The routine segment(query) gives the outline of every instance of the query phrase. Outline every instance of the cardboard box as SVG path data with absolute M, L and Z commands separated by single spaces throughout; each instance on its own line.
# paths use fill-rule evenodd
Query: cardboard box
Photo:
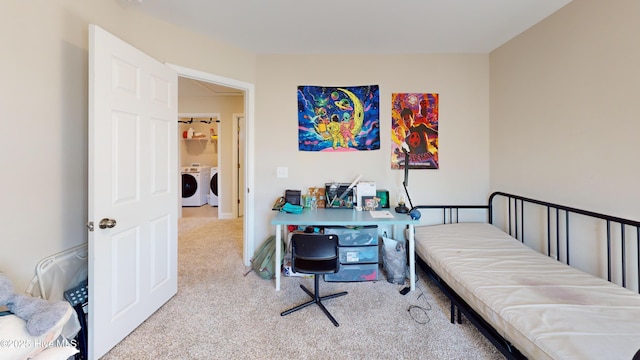
M 312 201 L 314 198 L 316 202 L 316 207 L 322 208 L 325 207 L 325 188 L 316 187 L 312 187 L 308 189 L 308 193 L 307 195 L 312 197 Z

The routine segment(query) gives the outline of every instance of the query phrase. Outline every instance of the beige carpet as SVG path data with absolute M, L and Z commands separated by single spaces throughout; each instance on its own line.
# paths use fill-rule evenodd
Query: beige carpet
M 174 297 L 107 354 L 102 359 L 419 359 L 504 359 L 491 344 L 466 320 L 460 326 L 449 323 L 449 302 L 420 270 L 418 274 L 417 290 L 404 296 L 398 292 L 403 286 L 392 284 L 383 279 L 376 282 L 348 283 L 320 283 L 321 294 L 343 291 L 349 291 L 348 295 L 327 301 L 325 305 L 341 325 L 336 328 L 315 305 L 283 317 L 280 312 L 308 300 L 308 296 L 298 286 L 303 283 L 313 290 L 313 279 L 282 277 L 282 290 L 276 293 L 273 281 L 263 280 L 253 273 L 242 275 L 248 270 L 242 263 L 242 221 L 207 218 L 181 218 L 179 224 L 179 258 L 178 293 Z

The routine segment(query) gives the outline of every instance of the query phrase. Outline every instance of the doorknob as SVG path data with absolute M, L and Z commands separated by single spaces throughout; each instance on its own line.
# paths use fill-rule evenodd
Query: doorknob
M 112 228 L 116 226 L 116 221 L 117 220 L 113 219 L 104 218 L 100 220 L 99 224 L 99 228 L 102 229 L 108 228 Z

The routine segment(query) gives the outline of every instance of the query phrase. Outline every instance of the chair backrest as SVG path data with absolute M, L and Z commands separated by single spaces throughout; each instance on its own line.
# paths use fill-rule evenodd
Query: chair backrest
M 338 236 L 334 234 L 305 234 L 293 234 L 291 239 L 292 243 L 292 267 L 294 272 L 318 274 L 329 273 L 336 273 L 339 269 Z

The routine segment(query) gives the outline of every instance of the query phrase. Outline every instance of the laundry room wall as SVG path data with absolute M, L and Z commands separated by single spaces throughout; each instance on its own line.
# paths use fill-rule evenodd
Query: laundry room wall
M 219 134 L 217 118 L 209 119 L 201 117 L 196 117 L 191 124 L 180 123 L 179 129 L 180 143 L 180 166 L 188 166 L 194 163 L 199 163 L 200 165 L 218 167 L 218 140 L 211 139 L 210 133 L 212 128 L 217 136 Z M 185 139 L 184 135 L 188 133 L 191 127 L 195 134 L 203 134 L 205 138 L 191 139 Z M 190 121 L 190 118 L 180 118 L 181 121 Z M 201 121 L 211 121 L 211 124 Z
M 194 128 L 195 132 L 201 132 L 208 135 L 210 128 L 219 128 L 217 143 L 210 140 L 204 141 L 180 141 L 180 163 L 185 166 L 197 161 L 202 165 L 217 167 L 220 187 L 218 191 L 228 199 L 232 192 L 232 171 L 236 168 L 232 161 L 232 155 L 238 148 L 232 141 L 233 135 L 232 117 L 234 113 L 244 113 L 244 96 L 230 96 L 226 95 L 220 96 L 194 96 L 184 95 L 179 89 L 178 113 L 220 113 L 220 127 L 216 123 L 208 124 L 203 123 L 181 124 L 179 136 L 190 127 Z M 220 205 L 219 214 L 233 214 L 231 202 L 227 201 Z M 218 152 L 220 152 L 220 163 L 218 163 Z

